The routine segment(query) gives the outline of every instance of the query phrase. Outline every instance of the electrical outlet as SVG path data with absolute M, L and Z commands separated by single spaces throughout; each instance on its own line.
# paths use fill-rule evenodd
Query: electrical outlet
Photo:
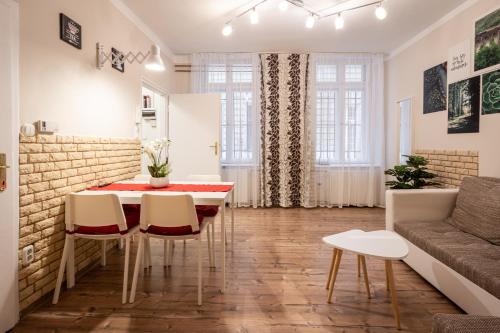
M 24 247 L 22 251 L 22 262 L 24 266 L 27 266 L 33 262 L 34 258 L 34 249 L 33 245 L 29 245 L 25 247 Z

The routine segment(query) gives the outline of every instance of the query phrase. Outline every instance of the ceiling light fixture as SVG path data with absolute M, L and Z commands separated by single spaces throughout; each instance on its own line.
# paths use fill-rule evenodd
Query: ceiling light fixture
M 153 71 L 164 71 L 165 67 L 162 59 L 159 46 L 155 45 L 152 45 L 151 48 L 150 54 L 145 65 L 146 69 Z
M 282 0 L 279 4 L 279 9 L 283 12 L 287 10 L 289 6 L 289 2 L 286 0 Z
M 222 28 L 222 32 L 223 36 L 227 37 L 231 35 L 233 31 L 233 29 L 230 23 L 226 23 L 223 29 Z
M 259 16 L 255 8 L 254 7 L 250 13 L 250 21 L 252 25 L 255 25 L 259 23 Z
M 311 15 L 307 17 L 305 24 L 306 28 L 311 29 L 313 28 L 316 22 L 316 18 L 313 13 Z
M 382 5 L 382 1 L 377 7 L 375 11 L 375 13 L 376 17 L 380 20 L 384 20 L 387 16 L 387 12 L 385 8 Z
M 308 29 L 312 29 L 316 25 L 316 21 L 322 20 L 330 17 L 335 18 L 335 28 L 339 30 L 344 28 L 345 22 L 342 14 L 346 12 L 355 11 L 359 9 L 371 6 L 376 6 L 375 15 L 378 20 L 383 20 L 387 17 L 387 12 L 383 5 L 383 0 L 374 0 L 371 2 L 360 5 L 342 9 L 342 11 L 338 11 L 326 13 L 328 11 L 337 6 L 337 5 L 332 6 L 320 11 L 316 11 L 305 4 L 303 0 L 281 0 L 279 3 L 279 9 L 283 12 L 287 10 L 291 5 L 310 14 L 306 17 L 305 26 Z M 259 6 L 270 1 L 271 0 L 261 0 L 257 3 L 252 5 L 252 7 L 241 6 L 235 9 L 241 9 L 240 13 L 231 18 L 225 25 L 222 30 L 222 34 L 226 37 L 230 36 L 234 32 L 231 23 L 236 20 L 249 13 L 249 17 L 251 25 L 255 25 L 259 23 L 259 16 L 257 9 Z
M 335 28 L 338 30 L 343 29 L 345 24 L 344 18 L 342 17 L 342 13 L 338 13 L 337 17 L 335 19 Z

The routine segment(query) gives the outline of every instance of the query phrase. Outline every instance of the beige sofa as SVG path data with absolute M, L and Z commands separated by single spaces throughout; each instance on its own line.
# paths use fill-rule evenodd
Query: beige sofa
M 405 262 L 429 282 L 469 314 L 500 316 L 500 246 L 455 227 L 448 219 L 454 211 L 459 191 L 454 189 L 424 189 L 422 190 L 389 190 L 386 194 L 386 229 L 393 230 L 402 236 L 407 242 L 410 250 Z M 479 224 L 474 217 L 470 222 L 476 229 Z M 482 182 L 481 178 L 476 178 L 468 182 Z M 484 178 L 487 183 L 492 179 Z M 462 193 L 462 204 L 465 197 Z M 479 191 L 483 193 L 491 193 L 487 191 Z M 495 217 L 494 222 L 499 222 Z

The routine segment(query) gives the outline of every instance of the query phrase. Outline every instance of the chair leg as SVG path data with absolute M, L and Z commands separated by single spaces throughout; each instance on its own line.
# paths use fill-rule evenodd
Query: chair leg
M 151 247 L 151 243 L 150 245 L 151 241 L 149 237 L 147 239 L 147 249 L 148 259 L 147 257 L 148 261 L 148 268 L 152 266 L 152 262 Z
M 120 250 L 123 250 L 124 246 L 124 239 L 122 238 L 120 238 L 119 247 Z
M 139 242 L 135 263 L 134 272 L 131 289 L 129 303 L 133 303 L 135 299 L 136 290 L 138 279 L 139 270 L 141 266 L 141 262 L 144 261 L 143 255 L 144 249 L 144 237 L 141 235 L 139 235 Z
M 212 234 L 211 232 L 212 242 L 212 259 L 213 267 L 216 267 L 216 263 L 215 248 L 215 220 L 212 224 L 211 222 Z
M 164 267 L 166 267 L 168 266 L 167 259 L 169 254 L 168 247 L 168 241 L 166 240 L 163 241 L 164 248 L 164 252 L 163 261 Z
M 69 236 L 67 235 L 65 240 L 62 257 L 61 260 L 55 289 L 53 297 L 52 304 L 57 304 L 58 302 L 59 297 L 63 278 L 66 265 L 68 257 L 69 245 L 68 238 Z
M 198 240 L 198 305 L 202 306 L 202 248 L 201 235 L 199 235 Z
M 208 249 L 209 263 L 209 267 L 211 268 L 213 267 L 212 254 L 211 236 L 210 231 L 210 225 L 208 225 L 207 228 L 207 241 Z
M 105 240 L 104 239 L 101 243 L 101 266 L 106 266 L 106 255 L 107 241 Z
M 173 258 L 174 254 L 175 242 L 172 240 L 168 241 L 170 242 L 170 247 L 169 252 L 170 250 L 169 257 L 169 266 L 172 266 L 173 264 Z
M 130 251 L 130 241 L 131 241 L 130 237 L 127 237 L 125 241 L 125 252 L 124 273 L 123 285 L 122 296 L 122 304 L 126 304 L 127 300 L 128 280 Z

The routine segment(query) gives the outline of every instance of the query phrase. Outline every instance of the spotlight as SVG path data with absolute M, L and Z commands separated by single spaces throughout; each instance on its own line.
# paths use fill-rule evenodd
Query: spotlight
M 386 10 L 382 5 L 381 2 L 377 7 L 375 11 L 375 13 L 376 17 L 380 20 L 384 20 L 385 19 L 387 15 L 387 11 Z
M 315 16 L 312 13 L 311 15 L 307 17 L 305 24 L 306 28 L 311 29 L 314 27 L 316 20 Z
M 279 9 L 283 12 L 287 10 L 289 6 L 289 4 L 287 0 L 282 0 L 279 4 Z
M 252 25 L 255 25 L 259 23 L 259 16 L 255 8 L 251 10 L 250 15 L 250 21 Z
M 232 26 L 228 23 L 227 23 L 222 30 L 222 34 L 226 37 L 230 36 L 232 34 L 233 30 Z
M 343 29 L 345 24 L 344 19 L 341 15 L 341 13 L 339 13 L 335 20 L 335 28 L 338 30 Z

